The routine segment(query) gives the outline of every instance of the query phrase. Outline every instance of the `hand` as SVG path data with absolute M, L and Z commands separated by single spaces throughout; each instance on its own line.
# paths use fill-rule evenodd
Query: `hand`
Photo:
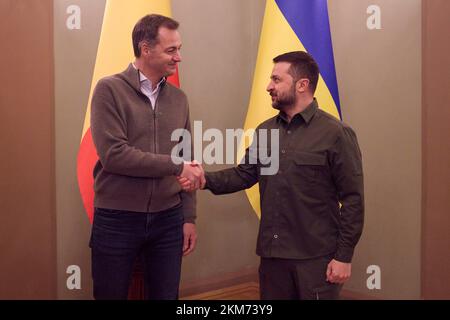
M 182 178 L 186 178 L 183 180 L 185 185 L 187 185 L 186 179 L 188 181 L 189 185 L 189 187 L 184 187 L 182 188 L 186 191 L 193 191 L 199 189 L 202 184 L 204 184 L 205 179 L 204 176 L 204 172 L 201 166 L 198 162 L 195 161 L 191 162 L 184 162 L 183 170 L 181 174 L 178 178 L 178 179 Z
M 342 284 L 348 280 L 350 278 L 351 274 L 351 263 L 346 263 L 340 262 L 334 259 L 332 259 L 328 265 L 326 273 L 327 281 L 334 283 Z
M 184 237 L 183 244 L 183 256 L 187 256 L 188 255 L 195 249 L 197 238 L 196 228 L 195 224 L 191 223 L 184 223 L 183 228 L 183 233 Z
M 192 163 L 185 163 L 185 165 L 188 164 L 192 167 L 194 167 L 200 170 L 200 179 L 199 183 L 194 183 L 187 177 L 183 177 L 183 172 L 182 175 L 177 177 L 177 179 L 180 185 L 184 191 L 189 192 L 194 191 L 198 189 L 204 189 L 204 188 L 206 184 L 206 180 L 204 175 L 204 171 L 202 167 L 199 163 L 194 160 Z

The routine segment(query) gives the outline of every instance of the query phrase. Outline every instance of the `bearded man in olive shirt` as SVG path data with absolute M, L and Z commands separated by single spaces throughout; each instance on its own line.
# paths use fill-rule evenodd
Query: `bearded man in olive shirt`
M 353 252 L 362 232 L 364 211 L 362 163 L 360 151 L 354 131 L 348 125 L 319 109 L 314 95 L 319 75 L 319 69 L 312 56 L 305 52 L 298 51 L 283 54 L 273 59 L 275 63 L 267 90 L 272 98 L 272 106 L 280 111 L 278 115 L 260 124 L 255 131 L 279 129 L 279 171 L 273 175 L 264 175 L 265 160 L 250 161 L 253 156 L 262 154 L 247 149 L 243 162 L 237 167 L 216 172 L 205 173 L 206 183 L 201 186 L 216 194 L 226 194 L 249 188 L 259 182 L 261 213 L 261 219 L 256 252 L 261 258 L 259 273 L 261 299 L 337 299 L 342 285 L 350 277 Z M 178 178 L 185 191 L 193 188 L 187 179 Z M 262 147 L 256 141 L 256 149 Z

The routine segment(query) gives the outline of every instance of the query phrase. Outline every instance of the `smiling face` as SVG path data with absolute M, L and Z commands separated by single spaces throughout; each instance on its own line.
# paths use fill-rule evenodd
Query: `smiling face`
M 292 76 L 289 72 L 289 69 L 291 64 L 287 62 L 279 62 L 274 65 L 270 79 L 271 79 L 266 89 L 272 97 L 272 104 L 273 108 L 280 110 L 291 107 L 295 104 L 296 100 L 296 90 L 294 80 Z
M 148 43 L 144 42 L 141 48 L 142 58 L 148 70 L 158 78 L 167 77 L 175 73 L 177 69 L 177 65 L 181 60 L 180 50 L 181 48 L 181 38 L 179 32 L 176 30 L 172 30 L 165 27 L 160 27 L 158 31 L 158 42 L 153 45 L 149 45 Z

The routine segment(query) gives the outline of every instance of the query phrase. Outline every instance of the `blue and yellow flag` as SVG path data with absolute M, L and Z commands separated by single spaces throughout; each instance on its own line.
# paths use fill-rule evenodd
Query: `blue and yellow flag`
M 260 39 L 259 48 L 256 64 L 252 89 L 246 120 L 244 126 L 245 130 L 256 128 L 259 124 L 277 113 L 271 106 L 270 96 L 265 90 L 270 78 L 273 65 L 272 59 L 278 55 L 287 52 L 300 50 L 309 52 L 319 65 L 320 75 L 315 95 L 320 106 L 323 110 L 340 119 L 341 113 L 334 61 L 327 4 L 327 0 L 267 0 Z M 246 191 L 250 202 L 258 217 L 260 217 L 259 187 L 256 185 Z M 238 159 L 242 158 L 244 148 L 240 148 Z M 244 141 L 245 147 L 250 143 Z

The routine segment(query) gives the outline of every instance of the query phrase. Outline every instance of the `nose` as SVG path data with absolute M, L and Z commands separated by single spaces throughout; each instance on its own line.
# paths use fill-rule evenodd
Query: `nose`
M 176 62 L 181 62 L 181 60 L 182 60 L 180 51 L 178 50 L 174 56 L 173 55 L 173 60 Z
M 273 88 L 273 83 L 274 82 L 270 81 L 266 88 L 266 91 L 270 92 L 271 91 L 272 91 L 274 87 Z

